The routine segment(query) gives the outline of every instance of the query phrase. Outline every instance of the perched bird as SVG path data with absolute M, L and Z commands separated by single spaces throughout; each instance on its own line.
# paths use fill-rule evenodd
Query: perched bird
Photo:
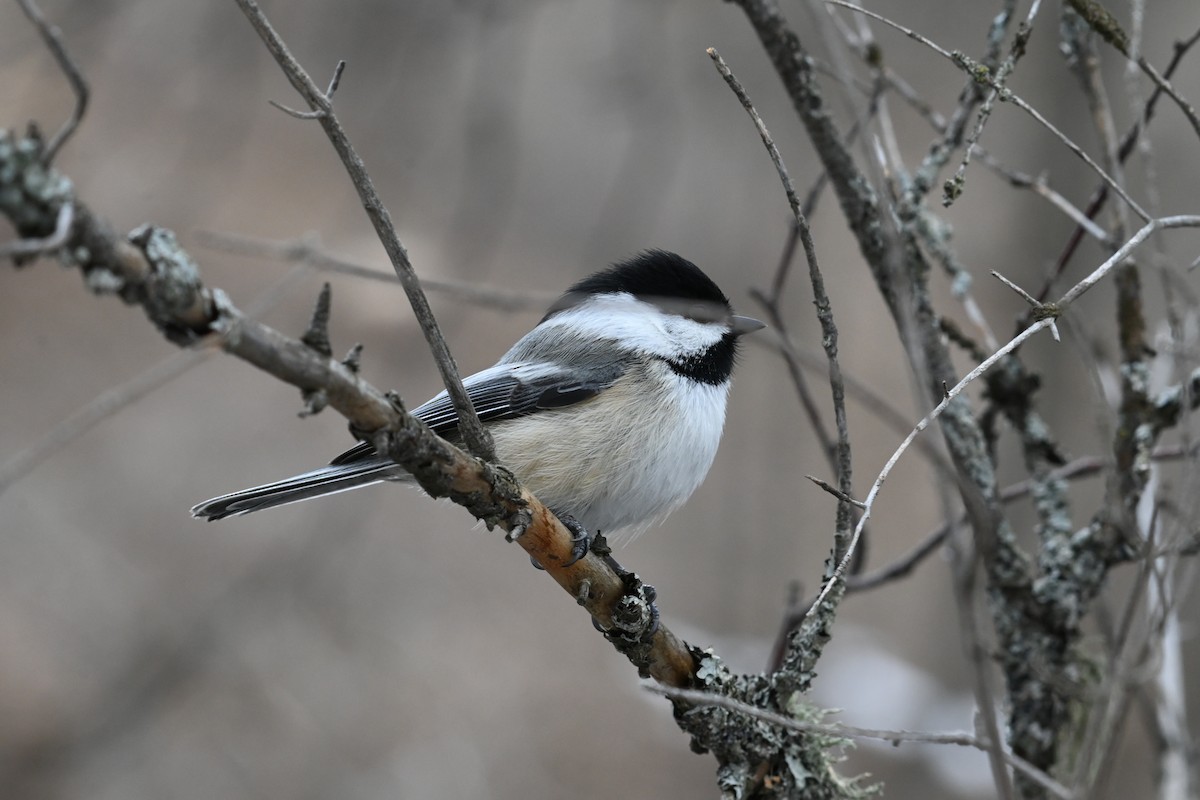
M 696 265 L 673 253 L 653 249 L 577 282 L 495 365 L 464 379 L 463 384 L 480 418 L 494 437 L 496 455 L 540 501 L 565 520 L 571 518 L 596 533 L 631 537 L 681 505 L 700 484 L 710 468 L 720 440 L 739 336 L 765 326 L 755 319 L 734 315 L 727 296 Z M 403 468 L 362 442 L 321 468 L 283 480 L 214 498 L 191 508 L 194 517 L 216 520 L 385 481 L 412 481 Z M 457 415 L 445 391 L 410 412 L 447 440 L 458 440 Z

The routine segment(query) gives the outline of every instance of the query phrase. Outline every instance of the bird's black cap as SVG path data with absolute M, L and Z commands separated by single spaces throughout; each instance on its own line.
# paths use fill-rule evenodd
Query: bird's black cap
M 696 265 L 677 254 L 661 250 L 646 250 L 631 258 L 581 280 L 569 289 L 567 294 L 596 294 L 626 292 L 640 298 L 653 299 L 677 299 L 713 303 L 729 308 L 729 300 L 716 284 Z
M 763 327 L 761 322 L 733 315 L 729 299 L 711 279 L 694 264 L 676 254 L 661 250 L 648 250 L 579 281 L 551 307 L 542 322 L 599 294 L 628 294 L 668 312 L 701 322 L 718 322 L 728 327 L 718 340 L 694 352 L 680 352 L 670 356 L 658 355 L 676 374 L 699 383 L 718 385 L 728 382 L 736 357 L 738 336 Z
M 724 320 L 732 314 L 731 302 L 715 283 L 696 265 L 676 254 L 661 250 L 646 250 L 631 258 L 589 276 L 576 283 L 550 308 L 543 321 L 559 312 L 577 305 L 592 296 L 603 294 L 626 293 L 674 313 L 702 320 Z

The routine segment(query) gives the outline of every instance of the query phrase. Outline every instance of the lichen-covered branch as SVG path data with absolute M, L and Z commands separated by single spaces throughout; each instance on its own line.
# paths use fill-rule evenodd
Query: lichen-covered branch
M 1035 380 L 1014 356 L 996 369 L 988 386 L 991 399 L 1022 431 L 1026 454 L 1043 480 L 1036 494 L 1042 520 L 1043 546 L 1036 560 L 1021 550 L 1002 510 L 996 486 L 994 458 L 979 422 L 965 402 L 950 403 L 943 412 L 941 429 L 959 476 L 958 486 L 987 580 L 988 604 L 999 647 L 998 658 L 1006 680 L 1010 743 L 1014 752 L 1041 770 L 1053 770 L 1060 760 L 1060 742 L 1072 722 L 1069 676 L 1083 677 L 1074 649 L 1080 622 L 1113 563 L 1130 556 L 1114 526 L 1099 521 L 1073 536 L 1061 486 L 1048 478 L 1049 469 L 1062 459 L 1031 400 Z M 921 190 L 909 195 L 909 204 L 886 210 L 839 136 L 826 110 L 809 55 L 774 0 L 738 0 L 784 85 L 839 198 L 846 221 L 894 319 L 912 365 L 932 398 L 957 381 L 927 283 L 929 268 L 920 246 Z M 1041 305 L 1034 313 L 1056 315 L 1114 267 L 1112 259 L 1053 304 Z M 1152 220 L 1097 166 L 1096 170 L 1149 224 L 1120 248 L 1125 255 L 1164 220 Z M 1045 789 L 1018 775 L 1017 790 L 1027 797 L 1043 796 Z M 1095 163 L 1026 104 L 1021 105 L 1089 163 Z M 953 136 L 941 146 L 960 147 L 961 123 Z M 997 89 L 989 70 L 982 68 L 988 86 Z M 946 162 L 949 154 L 940 150 L 935 169 Z M 957 63 L 973 63 L 966 55 L 954 54 Z M 933 175 L 926 173 L 923 185 L 932 185 Z M 1144 441 L 1135 452 L 1147 452 Z
M 73 222 L 65 242 L 54 251 L 60 262 L 81 271 L 87 287 L 97 294 L 112 294 L 140 307 L 167 338 L 181 346 L 212 335 L 223 350 L 308 393 L 321 392 L 323 401 L 347 418 L 355 433 L 406 468 L 430 496 L 449 498 L 489 525 L 505 529 L 606 630 L 606 635 L 643 673 L 671 686 L 691 686 L 696 666 L 691 650 L 650 612 L 652 598 L 634 575 L 618 575 L 601 557 L 591 554 L 568 567 L 573 548 L 571 535 L 550 511 L 519 486 L 508 471 L 469 455 L 436 435 L 404 409 L 396 395 L 378 390 L 361 377 L 352 361 L 348 364 L 243 315 L 221 290 L 205 287 L 196 264 L 170 231 L 147 224 L 122 237 L 76 197 L 71 182 L 44 163 L 41 139 L 35 133 L 21 138 L 0 129 L 0 210 L 23 237 L 43 237 L 53 230 L 64 206 L 73 207 Z

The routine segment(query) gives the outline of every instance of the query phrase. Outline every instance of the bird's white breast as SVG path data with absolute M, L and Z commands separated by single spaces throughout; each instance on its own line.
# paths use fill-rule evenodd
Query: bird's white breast
M 497 423 L 492 427 L 499 459 L 550 509 L 574 516 L 589 532 L 631 537 L 682 504 L 702 482 L 715 456 L 723 427 L 729 384 L 706 385 L 678 376 L 659 360 L 648 360 L 631 367 L 629 372 L 596 398 L 559 410 L 542 412 L 514 421 Z M 659 385 L 663 390 L 646 390 Z

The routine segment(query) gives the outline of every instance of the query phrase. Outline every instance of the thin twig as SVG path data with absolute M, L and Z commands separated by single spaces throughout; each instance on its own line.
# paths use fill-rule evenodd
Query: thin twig
M 1069 217 L 1089 235 L 1106 244 L 1111 241 L 1111 236 L 1065 197 L 1050 186 L 1043 174 L 1035 177 L 1009 166 L 1001 161 L 980 144 L 974 144 L 971 148 L 972 155 L 980 160 L 985 166 L 1017 188 L 1027 188 L 1053 205 Z M 938 133 L 945 134 L 949 127 L 947 120 L 920 97 L 912 86 L 891 68 L 885 68 L 881 74 L 888 87 L 892 89 Z
M 1008 55 L 999 65 L 995 72 L 993 83 L 977 114 L 976 124 L 965 140 L 961 162 L 953 177 L 946 181 L 943 199 L 943 204 L 948 206 L 961 195 L 965 181 L 965 174 L 971 159 L 973 148 L 978 142 L 991 115 L 995 102 L 999 97 L 1018 60 L 1025 54 L 1028 40 L 1032 32 L 1033 21 L 1040 7 L 1040 0 L 1034 0 L 1024 21 L 1019 25 Z
M 848 593 L 867 591 L 906 577 L 930 555 L 943 545 L 954 528 L 951 524 L 945 523 L 930 533 L 909 552 L 891 563 L 874 571 L 857 575 L 846 576 L 846 589 Z
M 991 270 L 991 275 L 1001 281 L 1003 284 L 1016 293 L 1029 304 L 1032 308 L 1036 309 L 1040 307 L 1041 303 L 1020 286 L 997 271 Z
M 833 737 L 884 741 L 895 745 L 904 742 L 959 746 L 986 751 L 993 746 L 988 741 L 967 733 L 937 733 L 917 731 L 874 729 L 847 725 L 806 722 L 760 708 L 732 698 L 692 689 L 681 689 L 649 684 L 644 687 L 647 691 L 696 706 L 718 706 L 785 729 L 806 733 L 814 733 Z M 1033 779 L 1057 797 L 1071 800 L 1074 796 L 1070 791 L 1045 773 L 1001 746 L 1004 759 L 1013 769 Z
M 958 537 L 952 547 L 952 584 L 961 641 L 969 666 L 978 719 L 976 726 L 984 730 L 988 738 L 987 756 L 998 796 L 1001 800 L 1016 800 L 1013 778 L 1005 767 L 1007 762 L 1002 729 L 997 710 L 995 679 L 991 663 L 991 649 L 985 639 L 988 627 L 978 602 L 977 579 L 980 561 L 980 550 L 969 537 Z M 1012 747 L 1014 742 L 1010 739 L 1007 744 Z
M 788 236 L 772 281 L 770 293 L 762 296 L 767 305 L 778 306 L 783 294 L 787 278 L 790 274 L 794 260 L 795 253 L 798 247 L 800 238 L 800 227 L 793 219 L 793 224 L 790 226 Z M 824 185 L 823 172 L 817 183 Z
M 887 565 L 869 573 L 847 577 L 847 592 L 854 592 L 870 590 L 908 575 L 925 559 L 946 541 L 953 528 L 949 522 L 933 530 L 906 554 Z M 1084 456 L 1050 472 L 1045 480 L 1074 480 L 1093 476 L 1099 473 L 1112 461 L 1094 456 Z M 1029 495 L 1035 486 L 1034 479 L 1027 479 L 1002 488 L 999 493 L 1001 502 L 1009 503 Z M 1188 449 L 1175 445 L 1157 448 L 1150 457 L 1154 461 L 1170 461 L 1188 456 Z M 966 518 L 964 513 L 958 520 L 958 524 L 966 523 Z
M 812 475 L 804 475 L 805 478 L 820 488 L 841 501 L 852 505 L 859 508 L 865 508 L 865 504 L 857 500 L 825 481 Z
M 801 237 L 806 226 L 793 183 L 780 154 L 769 132 L 744 88 L 714 47 L 706 50 L 713 63 L 750 117 L 776 169 L 794 216 L 793 234 L 790 241 Z M 793 382 L 812 428 L 832 469 L 836 470 L 836 444 L 823 423 L 819 409 L 802 375 L 791 359 L 787 359 Z M 791 260 L 790 254 L 794 247 L 794 243 L 785 248 L 785 257 L 775 275 L 771 298 L 760 291 L 752 291 L 751 295 L 761 304 L 768 313 L 771 325 L 779 331 L 781 336 L 787 336 L 787 329 L 778 305 Z
M 295 89 L 309 104 L 312 109 L 324 112 L 317 119 L 343 163 L 405 291 L 427 341 L 459 420 L 459 428 L 468 451 L 487 462 L 496 459 L 491 436 L 481 423 L 463 387 L 457 366 L 444 339 L 404 247 L 399 240 L 389 213 L 378 195 L 363 162 L 353 147 L 332 108 L 331 102 L 291 54 L 286 45 L 271 25 L 255 0 L 235 0 Z
M 1003 357 L 1040 330 L 1052 326 L 1055 316 L 1043 316 L 970 372 L 952 389 L 948 390 L 942 400 L 909 434 L 889 459 L 865 498 L 863 513 L 856 527 L 850 550 L 838 565 L 837 575 L 844 573 L 862 528 L 870 517 L 877 494 L 896 463 L 915 437 L 929 425 L 968 384 L 983 374 Z M 1149 236 L 1157 230 L 1180 227 L 1200 227 L 1200 216 L 1177 216 L 1153 220 L 1140 230 L 1114 254 L 1055 303 L 1042 306 L 1042 313 L 1057 315 L 1062 312 L 1124 259 Z M 830 590 L 833 582 L 829 581 L 805 615 L 811 615 Z
M 1128 194 L 1116 179 L 1111 176 L 1078 145 L 1055 126 L 1039 111 L 1016 94 L 1006 89 L 1004 100 L 1023 110 L 1041 124 L 1090 167 L 1108 186 L 1115 193 L 1144 221 L 1152 218 L 1150 214 Z M 969 63 L 964 63 L 964 68 L 969 68 Z
M 845 391 L 837 358 L 837 332 L 817 261 L 813 240 L 791 177 L 769 132 L 744 88 L 714 47 L 706 50 L 718 70 L 752 120 L 775 167 L 794 218 L 794 230 L 798 233 L 807 258 L 814 290 L 814 298 L 823 332 L 823 342 L 829 363 L 830 379 L 838 436 L 837 444 L 828 448 L 827 452 L 837 451 L 837 470 L 839 478 L 839 490 L 847 497 L 851 495 L 848 428 L 845 415 L 844 398 Z M 765 306 L 777 310 L 778 296 L 774 304 L 766 303 L 766 297 L 760 294 Z M 776 285 L 782 289 L 782 278 L 777 277 Z
M 1138 3 L 1134 4 L 1135 35 L 1131 37 L 1123 30 L 1113 15 L 1099 3 L 1082 0 L 1069 0 L 1070 7 L 1105 41 L 1128 59 L 1134 62 L 1150 79 L 1156 85 L 1156 89 L 1165 93 L 1174 100 L 1195 131 L 1200 137 L 1200 118 L 1193 107 L 1183 99 L 1165 77 L 1159 73 L 1140 53 L 1141 21 Z
M 827 582 L 806 614 L 811 615 L 824 600 L 837 580 L 844 574 L 866 521 L 870 518 L 875 500 L 884 482 L 903 454 L 911 444 L 913 439 L 929 426 L 968 385 L 986 372 L 1000 360 L 1018 347 L 1026 340 L 1053 323 L 1053 319 L 1048 317 L 1035 322 L 972 370 L 952 388 L 947 390 L 941 402 L 917 424 L 894 452 L 880 472 L 864 500 L 865 506 L 845 557 L 838 564 L 833 579 Z
M 788 324 L 781 311 L 778 301 L 772 302 L 771 298 L 757 288 L 752 288 L 749 295 L 762 306 L 767 315 L 767 322 L 780 339 L 779 352 L 783 359 L 803 410 L 831 471 L 836 471 L 836 444 L 825 424 L 818 404 L 801 369 Z M 798 226 L 793 226 L 793 230 L 799 231 Z
M 934 50 L 947 59 L 953 60 L 953 53 L 944 49 L 928 38 L 917 32 L 878 14 L 846 0 L 824 0 L 826 4 L 842 7 L 876 20 L 902 33 L 908 37 Z
M 822 340 L 829 366 L 829 381 L 834 409 L 837 434 L 835 462 L 838 485 L 835 495 L 839 497 L 835 528 L 833 552 L 826 578 L 826 588 L 832 588 L 839 578 L 838 571 L 831 567 L 847 562 L 854 549 L 849 533 L 853 520 L 853 507 L 864 507 L 853 499 L 852 466 L 848 424 L 845 408 L 845 389 L 838 358 L 838 334 L 817 259 L 815 248 L 807 220 L 804 216 L 789 173 L 773 140 L 745 90 L 715 49 L 709 47 L 708 54 L 751 118 L 775 166 L 794 218 L 806 256 L 818 319 L 822 328 Z M 822 607 L 820 613 L 831 619 L 837 604 L 834 599 L 827 607 Z M 864 533 L 861 522 L 854 530 L 853 541 L 859 540 Z M 818 599 L 833 598 L 826 590 Z
M 1121 143 L 1118 153 L 1118 160 L 1123 163 L 1132 152 L 1143 131 L 1153 117 L 1157 104 L 1163 93 L 1161 88 L 1156 88 L 1147 100 L 1141 114 L 1127 132 Z M 1056 262 L 1055 269 L 1038 294 L 1040 300 L 1048 296 L 1054 281 L 1063 273 L 1082 240 L 1084 232 L 1081 225 L 1077 225 L 1064 246 Z M 1176 43 L 1174 54 L 1163 74 L 1168 78 L 1174 74 L 1183 58 L 1200 40 L 1200 27 L 1188 39 Z M 1108 186 L 1102 184 L 1093 193 L 1084 211 L 1089 220 L 1098 215 L 1108 199 Z
M 70 233 L 75 211 L 74 203 L 66 202 L 60 207 L 53 232 L 49 236 L 42 238 L 32 238 L 20 239 L 0 245 L 0 258 L 22 258 L 49 253 L 63 246 L 66 242 Z
M 326 112 L 320 109 L 307 111 L 301 111 L 288 106 L 272 99 L 267 99 L 268 104 L 294 118 L 301 120 L 309 120 L 318 119 L 324 116 Z
M 980 146 L 976 145 L 973 149 L 983 164 L 997 174 L 1008 180 L 1011 185 L 1018 188 L 1027 188 L 1053 205 L 1079 226 L 1085 232 L 1104 245 L 1109 245 L 1112 241 L 1112 235 L 1087 216 L 1085 212 L 1049 185 L 1044 174 L 1034 177 L 1005 165 Z
M 197 235 L 199 245 L 223 252 L 245 256 L 305 264 L 322 271 L 338 273 L 398 286 L 396 274 L 342 260 L 324 251 L 316 241 L 309 237 L 285 240 L 278 240 L 219 232 L 200 231 Z M 419 277 L 420 284 L 426 291 L 443 293 L 467 302 L 501 311 L 519 311 L 542 310 L 559 297 L 558 293 L 536 290 L 514 290 L 499 286 L 439 278 Z
M 305 120 L 318 119 L 326 115 L 327 111 L 322 108 L 305 112 L 297 110 L 269 98 L 268 104 L 280 110 L 297 119 Z M 332 107 L 333 96 L 340 83 L 341 77 L 346 65 L 345 60 L 339 60 L 336 66 L 328 88 L 324 94 L 325 101 Z
M 19 4 L 29 19 L 34 23 L 43 39 L 68 81 L 75 96 L 75 103 L 71 114 L 46 145 L 43 155 L 44 163 L 49 166 L 53 161 L 58 151 L 72 136 L 80 124 L 87 109 L 89 97 L 89 89 L 81 71 L 67 49 L 62 37 L 61 30 L 46 19 L 34 0 L 18 0 Z
M 1150 220 L 1107 260 L 1069 290 L 1054 304 L 1060 311 L 1070 305 L 1099 281 L 1116 265 L 1122 261 L 1148 237 L 1158 230 L 1185 227 L 1200 227 L 1200 216 L 1192 215 L 1180 215 Z
M 1174 87 L 1166 77 L 1159 73 L 1155 67 L 1142 56 L 1137 56 L 1137 64 L 1155 84 L 1157 89 L 1162 91 L 1174 100 L 1199 137 L 1200 135 L 1200 117 L 1194 107 L 1178 94 Z
M 105 419 L 127 408 L 219 352 L 217 334 L 210 334 L 149 367 L 132 378 L 102 392 L 86 404 L 52 427 L 32 444 L 0 465 L 0 495 L 43 462 Z M 246 308 L 246 314 L 252 318 L 260 316 L 282 299 L 287 289 L 308 273 L 308 268 L 302 265 L 294 268 L 268 288 Z
M 794 215 L 799 218 L 797 224 L 803 217 L 799 200 L 796 194 L 794 185 L 778 150 L 769 132 L 742 85 L 716 50 L 710 47 L 706 51 L 720 73 L 752 120 L 775 167 Z
M 1036 109 L 1006 87 L 997 84 L 987 70 L 962 53 L 948 51 L 925 37 L 881 15 L 843 0 L 823 0 L 828 3 L 845 7 L 866 15 L 901 32 L 928 47 L 949 60 L 974 79 L 998 90 L 1002 101 L 1012 103 L 1035 119 L 1095 172 L 1117 195 L 1121 197 L 1138 216 L 1147 221 L 1153 218 L 1134 199 L 1078 145 L 1055 126 Z
M 911 419 L 891 404 L 888 398 L 880 394 L 866 382 L 849 373 L 842 373 L 848 394 L 855 399 L 871 414 L 900 436 L 906 435 L 911 426 Z M 791 369 L 803 369 L 824 374 L 828 368 L 828 359 L 822 354 L 799 348 L 790 337 L 781 336 L 779 343 L 773 343 L 766 337 L 751 339 L 750 345 L 769 349 L 779 353 Z M 918 439 L 914 445 L 946 481 L 953 483 L 956 475 L 954 467 L 932 440 Z

